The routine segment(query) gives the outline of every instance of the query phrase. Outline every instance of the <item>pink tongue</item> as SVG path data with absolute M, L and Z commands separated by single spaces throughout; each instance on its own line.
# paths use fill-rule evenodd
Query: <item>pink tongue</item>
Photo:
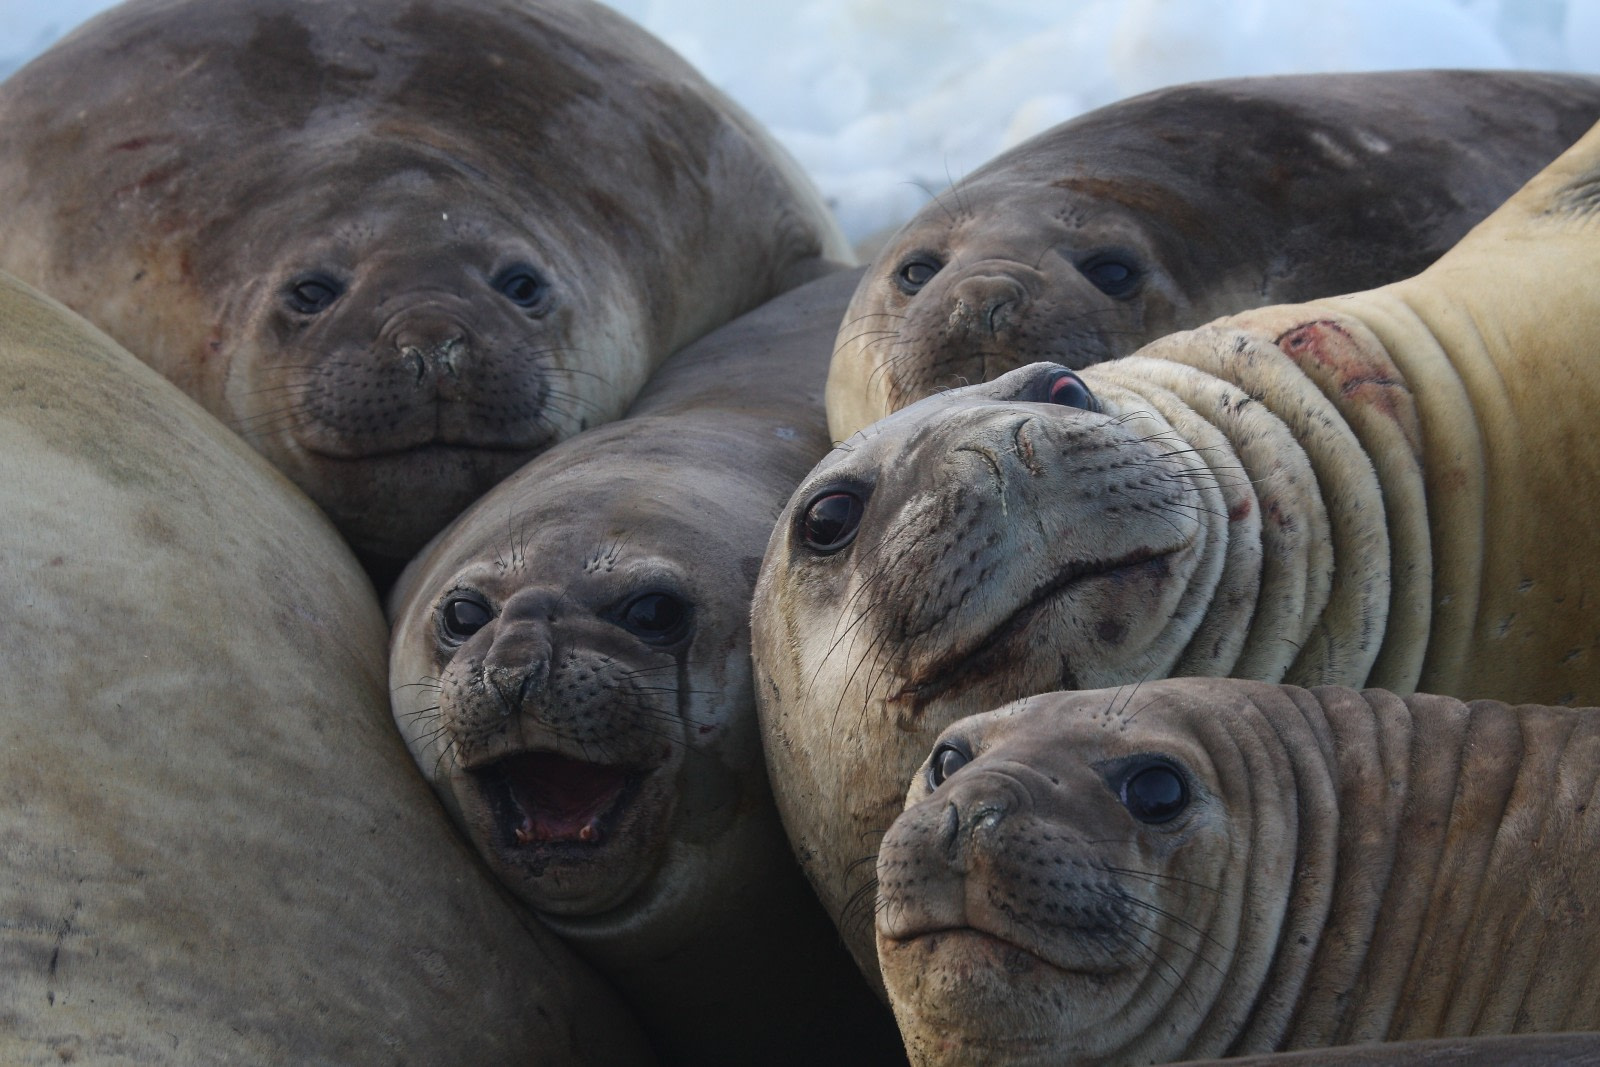
M 513 832 L 519 844 L 549 841 L 571 841 L 598 842 L 601 838 L 600 820 L 612 807 L 626 786 L 627 776 L 623 769 L 581 762 L 549 753 L 534 753 L 507 758 L 500 765 L 522 819 Z

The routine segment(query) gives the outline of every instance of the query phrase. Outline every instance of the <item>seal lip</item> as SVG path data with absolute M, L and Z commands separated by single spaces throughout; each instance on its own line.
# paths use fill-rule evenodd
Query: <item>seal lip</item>
M 1114 962 L 1099 966 L 1053 958 L 1014 939 L 970 923 L 948 924 L 909 932 L 885 933 L 880 929 L 878 937 L 890 947 L 901 947 L 920 944 L 929 952 L 959 952 L 969 955 L 973 952 L 1006 953 L 1027 958 L 1042 967 L 1072 975 L 1102 976 L 1118 973 L 1122 968 Z
M 1163 560 L 1183 550 L 1182 545 L 1163 549 L 1141 548 L 1113 560 L 1071 562 L 1052 579 L 1039 586 L 1003 620 L 967 649 L 952 649 L 912 676 L 896 691 L 887 698 L 890 703 L 909 702 L 919 709 L 959 682 L 975 675 L 982 676 L 982 661 L 996 652 L 1002 644 L 1027 630 L 1045 607 L 1078 584 Z
M 563 855 L 602 848 L 617 836 L 621 822 L 638 796 L 649 769 L 589 762 L 546 749 L 511 753 L 470 771 L 489 810 L 495 848 L 509 858 L 524 857 L 547 860 Z

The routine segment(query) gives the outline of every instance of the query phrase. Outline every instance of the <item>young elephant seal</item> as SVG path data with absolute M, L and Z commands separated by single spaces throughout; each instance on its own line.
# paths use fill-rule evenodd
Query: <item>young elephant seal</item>
M 959 721 L 944 732 L 911 783 L 905 809 L 881 841 L 876 947 L 913 1064 L 1145 1064 L 1212 1056 L 1411 1038 L 1600 1029 L 1600 982 L 1590 915 L 1600 906 L 1600 708 L 1568 709 L 1328 687 L 1306 690 L 1251 681 L 1182 678 L 1113 690 L 1048 694 Z
M 800 486 L 773 534 L 754 608 L 753 646 L 770 770 L 787 829 L 831 913 L 841 919 L 854 892 L 863 896 L 845 932 L 862 961 L 872 960 L 865 918 L 871 883 L 860 862 L 893 816 L 895 786 L 949 721 L 1033 692 L 1106 686 L 1161 676 L 1204 675 L 1361 686 L 1544 703 L 1600 702 L 1600 524 L 1600 437 L 1588 431 L 1600 384 L 1594 337 L 1600 332 L 1600 126 L 1418 278 L 1318 304 L 1262 308 L 1148 345 L 1140 354 L 1075 372 L 1045 363 L 918 403 L 843 443 Z
M 887 244 L 873 263 L 842 324 L 828 387 L 830 429 L 836 441 L 938 389 L 987 381 L 1023 365 L 1046 360 L 1076 369 L 1128 353 L 1159 336 L 1252 307 L 1312 299 L 1386 284 L 1422 270 L 1600 118 L 1600 77 L 1497 71 L 1411 71 L 1237 79 L 1168 88 L 1114 104 L 1061 125 L 994 159 L 924 209 Z
M 813 188 L 753 121 L 656 40 L 603 6 L 583 0 L 421 0 L 403 4 L 274 0 L 134 0 L 94 20 L 0 85 L 0 198 L 7 206 L 0 265 L 63 300 L 188 391 L 306 490 L 364 556 L 399 567 L 466 505 L 551 443 L 619 416 L 666 354 L 817 272 L 818 256 L 847 257 L 847 247 Z
M 10 618 L 0 653 L 0 973 L 0 1062 L 10 1064 L 598 1064 L 651 1062 L 637 1028 L 608 987 L 549 933 L 530 925 L 478 869 L 415 772 L 388 716 L 384 680 L 385 625 L 369 583 L 332 527 L 302 494 L 185 395 L 59 304 L 0 274 L 0 598 Z
M 791 856 L 765 779 L 749 669 L 748 612 L 761 552 L 786 495 L 828 447 L 821 397 L 834 332 L 859 271 L 841 273 L 785 295 L 701 340 L 669 360 L 626 418 L 552 449 L 499 486 L 452 525 L 406 573 L 395 593 L 391 683 L 395 716 L 420 766 L 488 863 L 512 891 L 607 974 L 637 1007 L 664 1053 L 683 1063 L 885 1063 L 900 1058 L 892 1017 L 863 982 Z

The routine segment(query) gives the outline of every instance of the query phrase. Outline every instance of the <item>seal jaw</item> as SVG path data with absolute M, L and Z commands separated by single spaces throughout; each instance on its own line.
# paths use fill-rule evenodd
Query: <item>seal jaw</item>
M 659 774 L 665 768 L 594 763 L 548 750 L 527 750 L 469 769 L 456 788 L 471 835 L 486 858 L 518 896 L 538 911 L 565 916 L 596 915 L 619 905 L 650 876 L 675 807 L 672 785 Z
M 616 767 L 570 759 L 553 752 L 531 752 L 504 758 L 474 773 L 494 813 L 500 849 L 514 852 L 564 844 L 599 845 L 605 841 L 637 792 L 643 774 Z

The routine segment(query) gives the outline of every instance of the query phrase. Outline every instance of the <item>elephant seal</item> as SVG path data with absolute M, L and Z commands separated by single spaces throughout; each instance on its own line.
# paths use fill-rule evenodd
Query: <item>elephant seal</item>
M 878 858 L 877 946 L 884 976 L 913 1064 L 1137 1064 L 1386 1040 L 1600 1029 L 1600 984 L 1590 915 L 1600 906 L 1600 711 L 1324 687 L 1308 690 L 1253 681 L 1190 678 L 1108 690 L 1040 695 L 951 725 L 912 779 L 904 810 L 883 838 Z
M 1362 686 L 1552 704 L 1600 701 L 1600 526 L 1600 440 L 1587 429 L 1600 386 L 1594 339 L 1600 329 L 1600 127 L 1594 129 L 1420 276 L 1362 294 L 1245 312 L 1080 372 L 1043 363 L 917 403 L 844 442 L 801 483 L 772 536 L 753 610 L 753 649 L 770 772 L 784 822 L 812 880 L 864 966 L 872 966 L 865 857 L 894 815 L 896 787 L 948 722 L 1029 694 L 1191 674 Z
M 0 916 L 0 1060 L 8 1064 L 401 1063 L 650 1063 L 638 1027 L 606 984 L 552 936 L 529 923 L 477 867 L 417 775 L 388 715 L 384 671 L 387 631 L 372 588 L 332 526 L 300 492 L 189 398 L 61 305 L 0 274 L 0 598 L 12 620 L 0 645 Z
M 846 271 L 795 290 L 703 338 L 668 360 L 625 419 L 587 432 L 539 456 L 460 517 L 405 573 L 391 601 L 394 630 L 390 674 L 394 714 L 419 765 L 487 863 L 508 887 L 625 992 L 663 1053 L 682 1063 L 885 1063 L 903 1059 L 891 1015 L 862 980 L 790 854 L 765 776 L 749 669 L 748 605 L 771 523 L 792 488 L 829 448 L 821 399 L 832 338 L 860 271 Z
M 390 577 L 467 504 L 550 444 L 620 415 L 664 356 L 771 296 L 818 274 L 820 257 L 848 260 L 848 247 L 811 184 L 752 120 L 643 29 L 589 0 L 424 0 L 403 4 L 269 0 L 133 0 L 90 22 L 0 85 L 0 198 L 8 205 L 0 265 L 64 301 L 169 377 L 254 445 L 324 508 L 360 553 Z
M 1076 369 L 1129 353 L 1164 334 L 1249 308 L 1311 299 L 1383 285 L 1418 273 L 1600 119 L 1600 77 L 1500 71 L 1411 71 L 1233 79 L 1161 89 L 1087 113 L 1002 154 L 928 205 L 879 250 L 841 328 L 828 388 L 830 429 L 836 441 L 938 389 L 987 381 L 1020 366 L 1046 360 Z

